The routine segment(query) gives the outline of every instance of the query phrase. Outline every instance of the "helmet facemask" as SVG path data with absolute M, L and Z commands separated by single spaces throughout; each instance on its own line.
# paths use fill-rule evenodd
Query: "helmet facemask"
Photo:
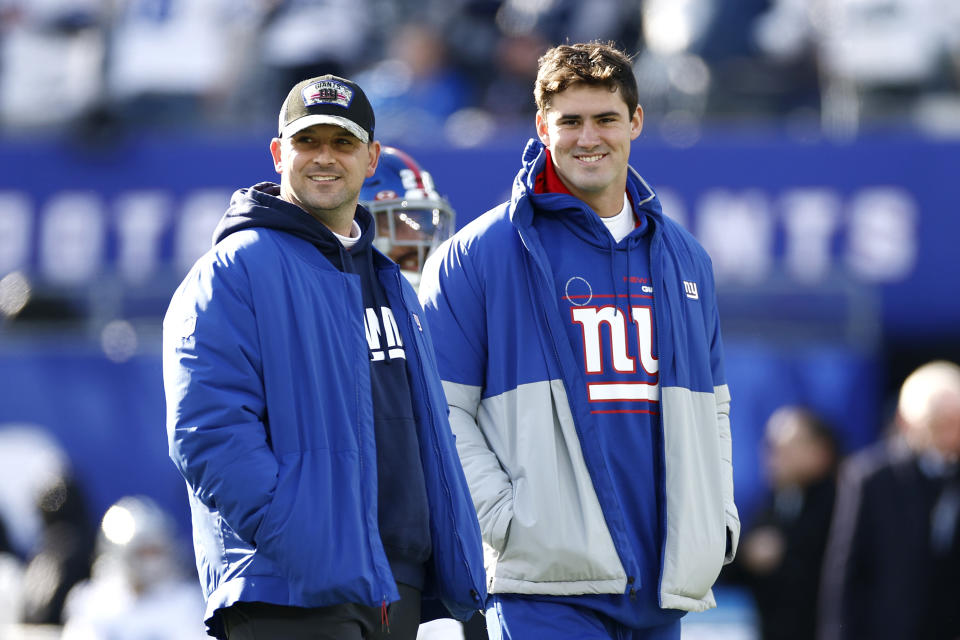
M 367 180 L 360 195 L 361 202 L 374 216 L 376 226 L 375 247 L 399 264 L 403 273 L 416 287 L 419 282 L 420 274 L 428 255 L 455 232 L 455 213 L 448 201 L 439 195 L 435 188 L 432 176 L 405 153 L 391 147 L 383 147 L 376 174 Z

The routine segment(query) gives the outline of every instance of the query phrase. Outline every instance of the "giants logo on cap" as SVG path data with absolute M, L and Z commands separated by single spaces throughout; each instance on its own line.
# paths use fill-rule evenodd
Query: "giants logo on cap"
M 335 104 L 345 108 L 349 106 L 353 97 L 353 90 L 349 87 L 339 82 L 329 80 L 325 80 L 310 84 L 303 88 L 302 93 L 304 105 L 308 107 L 319 104 Z

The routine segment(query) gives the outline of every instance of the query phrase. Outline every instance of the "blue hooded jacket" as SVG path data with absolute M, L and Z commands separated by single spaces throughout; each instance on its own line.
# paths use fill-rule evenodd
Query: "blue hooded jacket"
M 194 265 L 174 295 L 164 320 L 163 361 L 170 456 L 186 480 L 191 505 L 197 566 L 207 602 L 206 618 L 212 634 L 222 634 L 216 612 L 240 600 L 311 608 L 349 602 L 377 606 L 399 599 L 378 528 L 376 447 L 368 349 L 359 276 L 338 270 L 321 252 L 333 235 L 299 207 L 280 199 L 277 185 L 263 183 L 237 191 L 214 237 L 216 245 Z M 464 620 L 483 605 L 485 595 L 480 533 L 447 419 L 447 406 L 436 370 L 436 358 L 417 297 L 394 263 L 374 249 L 373 266 L 393 313 L 404 346 L 428 501 L 432 554 L 425 569 L 424 610 L 446 615 L 428 603 L 438 598 L 453 616 Z M 374 223 L 369 213 L 359 206 L 355 218 L 364 232 Z
M 510 200 L 470 221 L 427 261 L 418 293 L 435 336 L 441 377 L 451 411 L 450 422 L 481 525 L 489 592 L 533 596 L 610 598 L 606 612 L 631 628 L 672 620 L 676 613 L 651 610 L 701 611 L 716 606 L 712 589 L 723 564 L 734 559 L 741 527 L 733 495 L 730 395 L 724 374 L 722 341 L 711 260 L 693 236 L 664 214 L 652 189 L 630 168 L 625 188 L 635 210 L 641 208 L 651 229 L 630 234 L 617 250 L 576 263 L 596 284 L 636 272 L 615 266 L 630 259 L 645 265 L 656 300 L 652 307 L 658 374 L 659 420 L 654 419 L 655 440 L 626 442 L 634 452 L 647 445 L 654 468 L 637 475 L 636 482 L 652 483 L 644 494 L 657 496 L 659 549 L 638 549 L 631 524 L 649 516 L 649 507 L 626 513 L 637 504 L 628 498 L 637 488 L 617 484 L 625 475 L 610 472 L 598 430 L 604 427 L 588 397 L 583 353 L 576 353 L 569 338 L 570 308 L 561 304 L 551 256 L 559 231 L 537 223 L 546 216 L 570 216 L 596 230 L 578 229 L 584 243 L 607 231 L 569 195 L 536 192 L 536 179 L 546 168 L 546 148 L 537 140 L 527 145 Z M 655 592 L 641 605 L 631 606 L 629 598 L 637 588 Z M 644 292 L 628 280 L 616 294 L 626 296 Z

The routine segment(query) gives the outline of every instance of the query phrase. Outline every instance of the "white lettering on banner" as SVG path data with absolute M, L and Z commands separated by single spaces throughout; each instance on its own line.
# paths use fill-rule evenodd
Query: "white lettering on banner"
M 708 191 L 701 200 L 696 235 L 712 258 L 717 280 L 725 280 L 756 284 L 766 279 L 770 273 L 773 260 L 774 236 L 774 226 L 768 199 L 762 191 L 754 189 L 738 193 L 725 190 Z
M 90 281 L 99 273 L 103 265 L 102 254 L 104 250 L 106 226 L 101 197 L 94 191 L 67 191 L 55 195 L 48 204 L 42 222 L 40 252 L 40 272 L 48 281 L 62 285 L 76 285 Z
M 131 283 L 138 284 L 147 281 L 159 268 L 160 237 L 169 223 L 169 212 L 171 208 L 168 195 L 161 191 L 144 191 L 125 194 L 117 201 L 118 267 L 124 279 Z
M 391 359 L 406 358 L 401 335 L 392 311 L 389 307 L 380 307 L 380 314 L 379 318 L 375 308 L 365 308 L 364 321 L 365 329 L 371 360 L 376 362 L 385 360 L 388 354 Z M 385 347 L 381 335 L 386 343 Z
M 867 188 L 855 195 L 850 206 L 850 228 L 848 241 L 847 264 L 853 272 L 865 280 L 875 282 L 887 282 L 906 279 L 915 265 L 917 250 L 916 230 L 919 216 L 915 202 L 910 193 L 900 188 Z
M 711 255 L 718 281 L 756 283 L 773 276 L 776 223 L 781 220 L 784 240 L 784 269 L 792 278 L 809 283 L 820 281 L 834 273 L 838 266 L 846 267 L 855 278 L 871 282 L 896 282 L 907 278 L 915 266 L 918 249 L 917 227 L 918 221 L 917 205 L 912 193 L 897 187 L 866 187 L 854 193 L 845 206 L 835 189 L 811 187 L 807 189 L 790 189 L 777 201 L 756 190 L 749 190 L 736 194 L 726 190 L 707 191 L 701 200 L 696 235 Z
M 799 282 L 810 283 L 821 280 L 829 275 L 831 268 L 831 242 L 839 222 L 841 204 L 839 197 L 834 191 L 826 189 L 797 189 L 786 192 L 782 199 L 785 240 L 785 253 L 784 257 L 786 270 Z
M 230 200 L 231 191 L 218 189 L 203 189 L 188 193 L 182 206 L 174 244 L 174 263 L 178 271 L 185 274 L 196 260 L 212 247 L 212 235 Z
M 0 196 L 0 278 L 12 271 L 25 267 L 28 260 L 30 243 L 32 218 L 30 201 L 24 194 L 12 191 L 1 191 Z
M 706 191 L 696 202 L 686 202 L 670 188 L 659 189 L 665 212 L 692 230 L 712 256 L 718 282 L 760 282 L 781 274 L 810 285 L 844 271 L 854 278 L 871 283 L 895 282 L 911 277 L 917 262 L 919 213 L 915 197 L 907 190 L 891 186 L 868 186 L 844 195 L 833 188 L 812 186 L 771 193 L 756 189 L 715 189 Z M 0 192 L 0 277 L 13 269 L 32 271 L 37 278 L 59 285 L 91 285 L 99 274 L 114 275 L 131 284 L 141 284 L 161 273 L 181 277 L 211 245 L 212 233 L 229 202 L 232 189 L 206 188 L 186 192 L 182 197 L 167 190 L 135 189 L 109 197 L 95 191 L 60 191 L 45 197 L 42 203 L 28 193 L 10 189 Z

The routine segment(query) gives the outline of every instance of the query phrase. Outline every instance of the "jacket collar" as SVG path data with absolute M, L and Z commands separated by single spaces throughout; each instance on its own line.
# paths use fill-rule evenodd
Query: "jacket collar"
M 514 181 L 511 199 L 509 205 L 509 216 L 514 225 L 523 230 L 531 227 L 535 211 L 534 204 L 538 208 L 556 211 L 563 210 L 573 216 L 583 216 L 583 228 L 590 230 L 590 234 L 605 237 L 607 233 L 598 217 L 585 203 L 569 194 L 568 190 L 544 193 L 537 193 L 537 183 L 549 185 L 550 181 L 546 166 L 549 159 L 548 150 L 539 140 L 532 138 L 527 142 L 522 155 L 522 166 Z M 656 227 L 663 217 L 660 201 L 651 187 L 632 167 L 628 167 L 627 193 L 635 210 L 647 214 Z

